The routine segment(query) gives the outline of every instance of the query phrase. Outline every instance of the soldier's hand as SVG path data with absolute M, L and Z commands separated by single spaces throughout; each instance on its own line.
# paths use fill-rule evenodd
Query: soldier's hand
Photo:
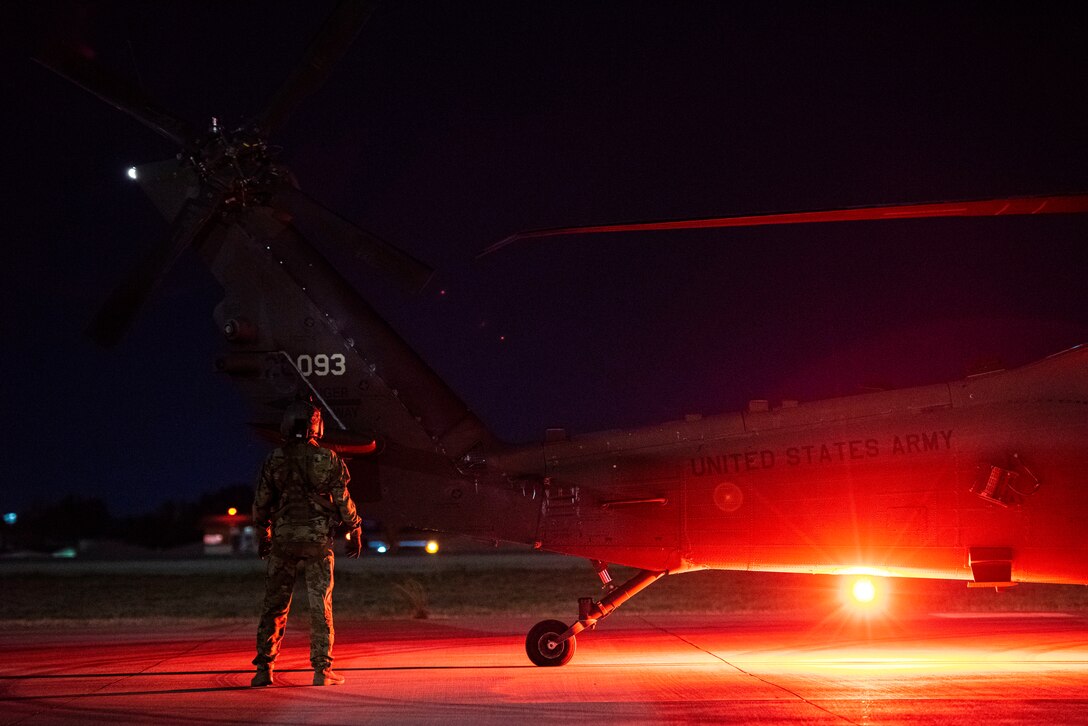
M 258 554 L 261 559 L 268 559 L 271 553 L 272 547 L 272 541 L 270 536 L 261 535 L 258 544 Z
M 346 547 L 346 554 L 351 558 L 359 558 L 362 552 L 363 542 L 363 534 L 360 528 L 356 527 L 351 531 Z

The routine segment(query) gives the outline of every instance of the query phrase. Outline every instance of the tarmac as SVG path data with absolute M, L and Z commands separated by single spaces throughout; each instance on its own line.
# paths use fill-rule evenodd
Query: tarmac
M 235 621 L 152 622 L 148 621 L 6 625 L 0 635 L 0 724 L 135 723 L 238 724 L 381 724 L 724 723 L 882 724 L 921 723 L 1088 723 L 1088 617 L 1081 613 L 928 614 L 904 620 L 764 614 L 708 615 L 641 615 L 620 611 L 591 632 L 578 636 L 576 656 L 567 666 L 544 668 L 531 665 L 524 652 L 524 638 L 535 619 L 510 617 L 338 622 L 335 669 L 348 679 L 342 687 L 311 687 L 305 622 L 293 622 L 277 667 L 275 687 L 249 689 L 255 623 Z

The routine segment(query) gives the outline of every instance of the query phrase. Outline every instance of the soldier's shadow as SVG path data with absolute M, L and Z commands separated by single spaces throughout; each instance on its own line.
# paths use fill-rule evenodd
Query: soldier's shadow
M 242 684 L 237 683 L 237 676 L 242 676 L 247 679 L 253 674 L 251 669 L 244 670 L 212 671 L 137 672 L 133 673 L 112 672 L 92 673 L 41 674 L 17 676 L 6 675 L 0 677 L 0 681 L 19 682 L 70 681 L 78 679 L 111 679 L 134 678 L 138 679 L 204 676 L 211 677 L 216 684 L 186 688 L 165 688 L 138 690 L 96 690 L 92 692 L 62 693 L 52 693 L 31 695 L 10 695 L 0 696 L 0 702 L 19 702 L 64 699 L 77 699 L 201 693 L 218 692 L 237 690 L 250 690 L 248 683 Z M 301 687 L 305 684 L 284 684 L 278 687 Z M 312 671 L 302 669 L 293 672 L 308 673 Z
M 241 676 L 247 679 L 253 674 L 252 669 L 240 670 L 192 671 L 121 673 L 85 673 L 43 674 L 16 676 L 6 675 L 0 676 L 0 682 L 67 681 L 78 679 L 164 678 L 177 677 L 208 676 L 220 682 L 216 685 L 185 688 L 169 688 L 116 691 L 99 690 L 92 692 L 0 696 L 0 703 L 11 702 L 63 699 L 75 699 L 204 693 L 249 690 L 255 690 L 247 683 L 239 684 L 236 677 Z M 461 666 L 412 666 L 337 668 L 341 672 L 361 672 L 436 670 L 535 668 L 531 665 L 500 665 L 486 666 L 468 664 Z M 273 688 L 305 688 L 314 687 L 308 682 L 292 683 L 278 682 Z M 308 678 L 313 671 L 309 669 L 283 669 L 276 671 L 277 675 L 290 674 L 303 674 Z

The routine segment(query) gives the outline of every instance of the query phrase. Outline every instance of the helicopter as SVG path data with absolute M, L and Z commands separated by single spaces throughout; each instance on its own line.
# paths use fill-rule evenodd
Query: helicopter
M 574 656 L 578 634 L 595 627 L 629 599 L 663 577 L 704 569 L 843 574 L 865 571 L 892 576 L 955 579 L 977 586 L 1004 588 L 1020 582 L 1088 583 L 1088 565 L 1077 522 L 1085 510 L 1078 493 L 1087 463 L 1088 349 L 1077 348 L 1020 369 L 987 373 L 956 382 L 809 402 L 755 400 L 742 412 L 577 436 L 550 429 L 543 442 L 512 446 L 499 439 L 296 227 L 305 218 L 322 230 L 322 239 L 414 290 L 425 285 L 432 271 L 418 259 L 346 221 L 301 191 L 269 140 L 308 94 L 320 84 L 366 22 L 369 4 L 345 1 L 337 6 L 296 70 L 257 117 L 233 127 L 214 119 L 204 128 L 193 128 L 85 56 L 59 50 L 38 60 L 141 122 L 180 148 L 173 159 L 132 168 L 131 173 L 173 227 L 168 238 L 111 297 L 91 325 L 92 336 L 107 345 L 118 342 L 178 256 L 190 248 L 208 266 L 225 292 L 213 315 L 227 349 L 215 365 L 253 405 L 255 430 L 272 439 L 285 405 L 301 396 L 314 399 L 331 423 L 324 443 L 350 460 L 356 499 L 402 513 L 408 524 L 585 558 L 611 586 L 610 565 L 634 568 L 638 573 L 600 598 L 582 599 L 575 621 L 544 620 L 526 634 L 526 654 L 536 666 L 562 666 Z M 491 254 L 521 239 L 587 233 L 922 217 L 1085 212 L 1088 204 L 1081 194 L 540 230 L 509 238 L 485 250 Z

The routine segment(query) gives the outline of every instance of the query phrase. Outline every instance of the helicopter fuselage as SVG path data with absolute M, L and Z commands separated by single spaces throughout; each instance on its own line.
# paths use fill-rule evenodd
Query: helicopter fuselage
M 272 431 L 285 400 L 309 394 L 330 413 L 330 445 L 351 457 L 358 498 L 403 524 L 532 546 L 645 570 L 674 573 L 703 568 L 818 573 L 864 572 L 1001 584 L 1020 581 L 1088 583 L 1088 557 L 1080 534 L 1086 506 L 1079 494 L 1088 464 L 1088 349 L 1078 348 L 1018 370 L 995 372 L 952 383 L 772 407 L 763 401 L 753 402 L 748 411 L 568 438 L 556 431 L 540 444 L 509 447 L 488 434 L 486 428 L 314 248 L 279 217 L 258 214 L 204 245 L 202 253 L 228 293 L 215 315 L 232 349 L 220 362 L 256 407 L 256 420 Z

